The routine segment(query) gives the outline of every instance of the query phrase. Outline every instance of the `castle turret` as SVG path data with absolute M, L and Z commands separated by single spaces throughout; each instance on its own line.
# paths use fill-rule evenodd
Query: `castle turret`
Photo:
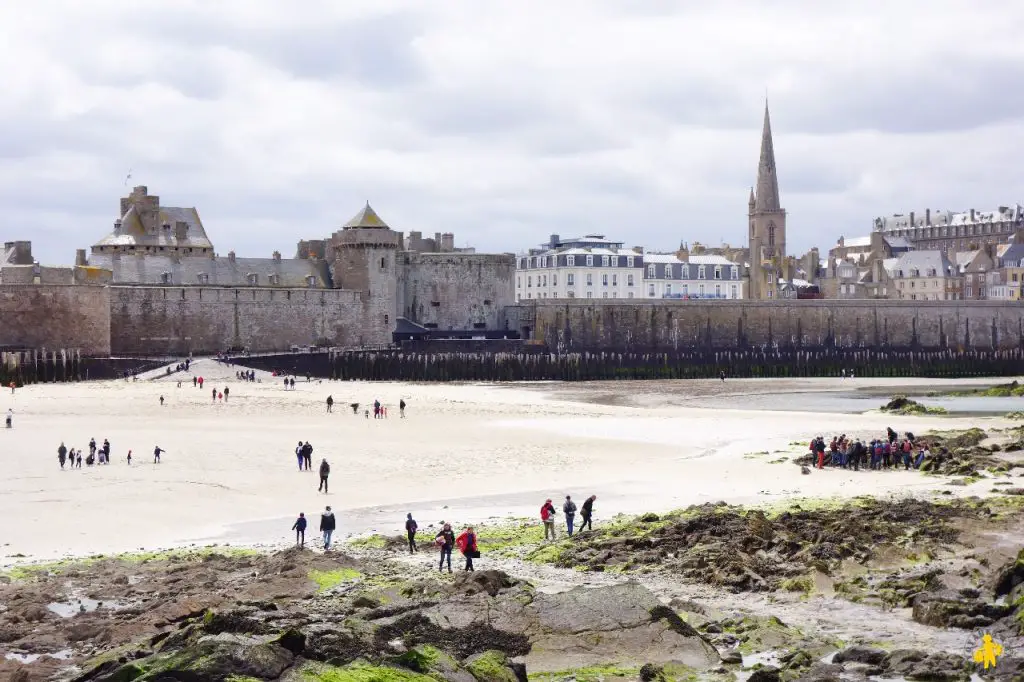
M 335 287 L 358 292 L 363 301 L 367 316 L 365 324 L 359 328 L 348 331 L 352 336 L 347 340 L 353 345 L 390 343 L 395 323 L 397 307 L 397 287 L 396 254 L 400 246 L 400 235 L 389 227 L 366 202 L 365 207 L 331 236 L 328 247 L 331 277 Z

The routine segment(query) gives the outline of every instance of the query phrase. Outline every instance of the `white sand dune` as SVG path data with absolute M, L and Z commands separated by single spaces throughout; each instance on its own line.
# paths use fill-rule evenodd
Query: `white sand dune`
M 346 509 L 394 509 L 397 528 L 406 510 L 438 512 L 433 501 L 467 499 L 460 518 L 533 512 L 546 496 L 599 494 L 599 517 L 622 511 L 658 510 L 707 501 L 751 502 L 784 497 L 901 493 L 935 487 L 936 482 L 911 471 L 864 474 L 831 470 L 803 477 L 794 465 L 768 463 L 783 455 L 749 458 L 744 453 L 793 449 L 789 443 L 820 433 L 880 434 L 888 424 L 918 432 L 1002 421 L 989 419 L 893 418 L 878 414 L 850 415 L 699 409 L 691 407 L 616 407 L 553 398 L 562 385 L 516 386 L 297 381 L 295 391 L 285 391 L 279 381 L 262 372 L 260 384 L 236 381 L 233 368 L 208 360 L 195 361 L 192 372 L 208 380 L 203 390 L 192 387 L 190 374 L 152 380 L 38 385 L 0 394 L 0 411 L 15 409 L 15 428 L 0 432 L 0 563 L 17 554 L 40 558 L 162 547 L 221 535 L 228 541 L 271 541 L 288 535 L 287 519 L 302 511 L 314 517 L 328 503 L 340 512 L 342 531 L 363 530 L 346 521 Z M 55 452 L 60 443 L 86 450 L 90 437 L 112 441 L 112 464 L 60 471 Z M 314 444 L 314 472 L 298 472 L 293 452 L 300 438 Z M 389 417 L 380 421 L 352 415 L 349 402 L 368 407 L 377 398 L 390 407 Z M 280 524 L 244 537 L 231 537 L 233 524 L 280 519 Z M 332 466 L 330 495 L 317 494 L 316 464 L 325 456 Z M 211 384 L 232 389 L 229 402 L 211 402 Z M 658 385 L 622 383 L 615 390 L 657 393 Z M 724 390 L 712 382 L 692 382 L 693 391 Z M 840 383 L 787 382 L 820 390 Z M 167 450 L 160 465 L 151 463 L 156 444 Z M 408 419 L 398 419 L 398 399 L 408 402 Z M 501 508 L 488 508 L 487 496 L 501 496 Z M 335 399 L 335 414 L 324 412 L 328 393 Z M 755 390 L 772 390 L 773 383 L 763 381 Z M 586 385 L 573 385 L 574 392 L 586 394 Z M 125 463 L 128 450 L 133 450 L 133 465 Z

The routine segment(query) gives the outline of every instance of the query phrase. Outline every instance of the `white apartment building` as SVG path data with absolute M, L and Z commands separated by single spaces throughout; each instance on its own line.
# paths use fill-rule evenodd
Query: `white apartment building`
M 644 298 L 708 299 L 743 299 L 744 295 L 740 266 L 721 256 L 713 255 L 690 255 L 688 261 L 682 261 L 674 254 L 645 254 L 644 259 Z
M 553 234 L 550 241 L 544 248 L 533 250 L 517 259 L 516 300 L 556 298 L 586 298 L 617 299 L 648 298 L 700 298 L 739 299 L 744 297 L 744 289 L 739 266 L 720 256 L 692 256 L 686 263 L 673 254 L 644 254 L 641 248 L 623 249 L 623 243 L 609 240 L 602 235 L 589 235 L 575 239 L 563 240 Z

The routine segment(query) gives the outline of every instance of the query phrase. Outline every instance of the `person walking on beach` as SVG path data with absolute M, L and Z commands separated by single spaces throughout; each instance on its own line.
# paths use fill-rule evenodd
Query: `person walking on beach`
M 198 386 L 201 390 L 203 387 L 204 379 L 201 375 L 199 378 L 198 376 Z
M 456 539 L 456 543 L 466 560 L 464 571 L 475 571 L 473 563 L 473 558 L 479 558 L 480 554 L 478 550 L 476 534 L 473 527 L 469 527 Z
M 293 391 L 294 390 L 295 384 L 295 380 L 293 376 L 290 380 L 290 387 Z
M 95 455 L 96 451 L 97 448 L 96 443 L 94 438 L 91 438 L 89 444 L 88 443 L 89 451 L 90 455 Z
M 571 496 L 566 495 L 565 502 L 563 505 L 563 511 L 566 521 L 567 532 L 569 536 L 573 536 L 574 526 L 574 521 L 577 508 L 576 504 L 571 500 Z
M 304 548 L 304 535 L 307 525 L 307 520 L 304 516 L 304 513 L 300 513 L 292 528 L 296 534 L 296 545 Z
M 161 459 L 161 454 L 166 451 L 158 446 L 156 446 L 154 450 L 154 463 L 160 463 Z
M 545 540 L 550 539 L 555 541 L 555 517 L 556 511 L 550 498 L 541 507 L 540 513 L 544 528 Z
M 75 453 L 75 467 L 80 469 L 82 466 L 82 452 L 79 448 Z
M 223 394 L 225 402 L 228 400 L 229 396 L 229 387 L 225 387 L 223 391 Z
M 418 551 L 415 538 L 418 528 L 418 524 L 413 518 L 411 513 L 408 512 L 405 527 L 407 534 L 408 542 L 410 554 L 415 553 Z
M 159 402 L 162 407 L 164 404 L 164 396 L 161 395 L 159 398 Z
M 405 399 L 400 399 L 399 405 L 400 413 L 400 418 L 405 418 L 405 412 L 406 404 L 404 400 Z
M 332 535 L 336 527 L 336 520 L 330 506 L 326 506 L 325 512 L 321 514 L 320 529 L 323 535 L 324 548 L 327 552 L 330 548 Z
M 581 518 L 580 532 L 586 529 L 592 530 L 592 525 L 593 503 L 597 499 L 596 495 L 590 495 L 584 502 L 580 510 Z
M 9 408 L 6 415 L 5 421 L 5 425 L 8 429 L 12 428 L 13 422 L 13 409 Z
M 302 455 L 303 453 L 304 462 L 306 470 L 311 470 L 311 466 L 312 458 L 313 448 L 307 440 L 303 446 Z
M 318 492 L 322 490 L 326 495 L 328 492 L 328 479 L 330 471 L 330 466 L 325 458 L 324 458 L 319 468 L 320 484 L 318 488 Z
M 111 447 L 108 439 L 104 439 L 103 445 L 101 451 L 103 459 L 103 463 L 109 465 L 110 461 L 110 455 Z
M 330 395 L 326 398 L 327 413 L 331 413 L 333 408 L 334 401 L 332 396 Z
M 64 469 L 67 457 L 67 449 L 62 441 L 57 450 L 60 467 L 62 470 Z M 72 464 L 73 467 L 73 461 Z
M 130 449 L 127 454 L 127 462 L 129 466 L 131 465 L 132 457 L 132 452 Z
M 456 540 L 455 536 L 451 528 L 450 524 L 445 523 L 442 530 L 435 536 L 435 544 L 437 544 L 440 550 L 439 572 L 443 571 L 443 567 L 447 559 L 448 573 L 452 573 L 451 562 L 451 556 Z
M 303 442 L 300 440 L 295 450 L 299 470 L 302 471 L 304 467 L 304 449 Z

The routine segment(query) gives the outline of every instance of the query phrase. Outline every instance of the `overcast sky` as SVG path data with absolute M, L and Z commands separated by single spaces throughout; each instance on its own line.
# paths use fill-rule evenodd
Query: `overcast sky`
M 28 0 L 0 3 L 0 216 L 0 240 L 31 239 L 39 261 L 63 264 L 107 233 L 131 184 L 144 184 L 167 205 L 196 206 L 218 251 L 248 256 L 293 255 L 297 239 L 327 236 L 368 201 L 396 231 L 455 232 L 457 244 L 489 251 L 520 251 L 557 234 L 600 233 L 654 249 L 675 249 L 681 241 L 743 243 L 749 187 L 755 180 L 765 93 L 769 95 L 782 203 L 788 211 L 790 253 L 868 232 L 873 216 L 933 208 L 960 210 L 1024 202 L 1024 4 L 1018 0 L 967 2 L 892 0 L 833 1 L 505 0 L 416 1 L 306 0 L 298 4 L 267 0 Z

